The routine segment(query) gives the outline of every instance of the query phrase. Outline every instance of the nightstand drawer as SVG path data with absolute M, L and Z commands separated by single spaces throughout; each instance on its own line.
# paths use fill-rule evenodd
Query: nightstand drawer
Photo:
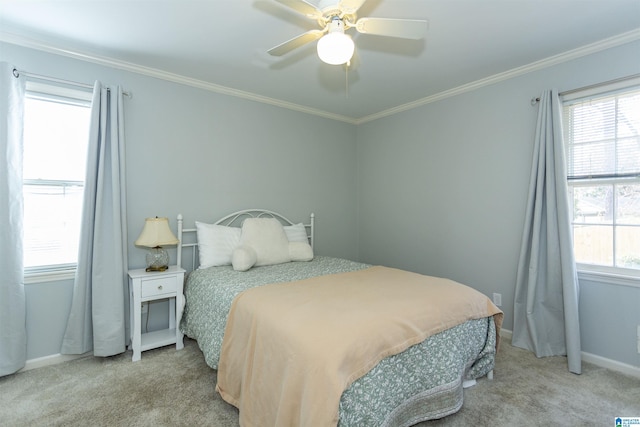
M 170 277 L 164 277 L 152 279 L 146 279 L 141 282 L 141 297 L 144 298 L 171 293 L 175 293 L 177 290 L 177 279 L 174 275 Z

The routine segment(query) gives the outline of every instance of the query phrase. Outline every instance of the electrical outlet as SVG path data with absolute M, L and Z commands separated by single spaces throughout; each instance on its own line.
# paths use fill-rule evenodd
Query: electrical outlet
M 502 304 L 502 297 L 500 293 L 493 293 L 493 302 L 496 306 L 500 307 Z

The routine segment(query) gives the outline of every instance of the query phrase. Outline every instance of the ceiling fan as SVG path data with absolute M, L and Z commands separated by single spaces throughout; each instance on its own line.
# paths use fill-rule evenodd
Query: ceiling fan
M 274 56 L 282 56 L 295 49 L 318 39 L 317 49 L 318 55 L 323 62 L 334 65 L 344 64 L 349 62 L 353 55 L 355 47 L 354 42 L 344 31 L 354 27 L 359 33 L 418 40 L 424 37 L 427 29 L 427 20 L 377 18 L 364 17 L 357 20 L 357 12 L 366 0 L 320 0 L 318 7 L 304 0 L 274 0 L 312 19 L 316 19 L 321 29 L 310 30 L 281 44 L 270 49 L 268 53 Z

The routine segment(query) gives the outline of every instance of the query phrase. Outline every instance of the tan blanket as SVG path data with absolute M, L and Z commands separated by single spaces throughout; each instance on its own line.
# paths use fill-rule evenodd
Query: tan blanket
M 377 266 L 363 270 L 253 288 L 240 294 L 233 302 L 225 331 L 218 373 L 217 390 L 225 401 L 239 408 L 241 426 L 305 426 L 316 427 L 337 425 L 339 400 L 344 390 L 353 382 L 365 374 L 385 357 L 399 353 L 432 335 L 472 319 L 494 316 L 498 333 L 502 322 L 502 312 L 484 295 L 473 289 L 447 279 L 436 278 L 400 270 Z

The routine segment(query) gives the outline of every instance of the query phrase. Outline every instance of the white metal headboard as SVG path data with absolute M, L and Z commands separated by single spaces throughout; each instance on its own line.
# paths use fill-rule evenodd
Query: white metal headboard
M 177 265 L 182 267 L 183 254 L 183 250 L 190 250 L 192 259 L 191 271 L 195 270 L 197 261 L 197 250 L 198 246 L 196 232 L 196 228 L 183 228 L 183 218 L 180 213 L 177 217 L 177 222 L 178 228 L 177 233 L 177 237 L 179 241 L 177 253 Z M 252 218 L 268 217 L 277 219 L 284 225 L 295 225 L 292 221 L 277 212 L 263 209 L 247 209 L 232 213 L 218 220 L 214 224 L 219 225 L 241 227 L 245 218 Z M 311 247 L 314 248 L 314 229 L 315 215 L 311 212 L 309 223 L 304 224 Z M 189 234 L 194 237 L 189 239 L 189 242 L 185 242 L 185 234 Z

